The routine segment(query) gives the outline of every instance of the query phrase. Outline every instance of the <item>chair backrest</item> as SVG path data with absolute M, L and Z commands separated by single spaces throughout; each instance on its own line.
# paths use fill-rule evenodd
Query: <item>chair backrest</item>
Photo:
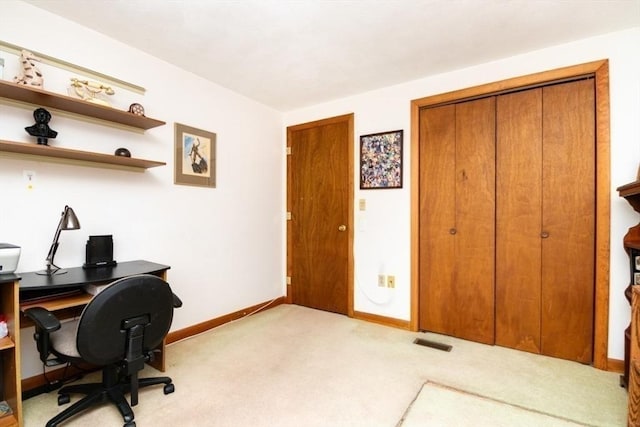
M 78 323 L 76 344 L 80 356 L 89 363 L 102 366 L 124 360 L 126 349 L 127 332 L 124 328 L 125 321 L 143 316 L 149 319 L 144 331 L 144 350 L 149 351 L 159 346 L 169 330 L 173 316 L 173 294 L 168 283 L 156 276 L 146 274 L 127 277 L 116 281 L 95 296 L 85 307 Z

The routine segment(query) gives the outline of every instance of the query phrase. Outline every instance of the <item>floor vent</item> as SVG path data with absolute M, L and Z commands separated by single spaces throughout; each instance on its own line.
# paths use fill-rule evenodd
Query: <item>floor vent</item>
M 416 344 L 448 352 L 451 351 L 452 347 L 451 345 L 444 344 L 433 341 L 428 340 L 419 338 L 417 338 L 412 342 Z

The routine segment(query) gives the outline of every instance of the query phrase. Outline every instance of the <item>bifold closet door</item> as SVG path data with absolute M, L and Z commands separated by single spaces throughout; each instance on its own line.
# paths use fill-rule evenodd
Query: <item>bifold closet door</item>
M 543 146 L 542 207 L 543 211 L 542 238 L 542 299 L 541 334 L 542 354 L 591 364 L 593 353 L 593 333 L 595 277 L 595 198 L 596 194 L 595 175 L 595 99 L 593 78 L 548 86 L 543 89 Z
M 497 102 L 497 132 L 496 321 L 496 344 L 588 364 L 592 361 L 594 292 L 595 173 L 594 97 L 593 80 L 588 79 L 548 86 L 499 96 Z
M 421 110 L 420 125 L 420 310 L 419 328 L 488 344 L 494 343 L 495 299 L 494 289 L 495 237 L 495 97 L 490 97 L 472 101 Z
M 540 354 L 541 314 L 542 249 L 541 244 L 542 216 L 542 88 L 498 96 L 496 103 L 497 112 L 496 133 L 497 138 L 496 155 L 497 162 L 496 183 L 496 344 L 507 347 Z

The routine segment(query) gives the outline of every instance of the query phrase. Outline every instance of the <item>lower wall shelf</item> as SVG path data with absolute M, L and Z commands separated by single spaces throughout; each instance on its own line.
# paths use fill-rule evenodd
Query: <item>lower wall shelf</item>
M 0 140 L 0 154 L 9 153 L 27 159 L 31 157 L 35 157 L 43 161 L 55 162 L 64 161 L 68 163 L 97 167 L 111 168 L 143 171 L 149 168 L 166 165 L 166 163 L 162 162 L 141 159 L 97 153 L 35 144 L 33 143 L 25 143 Z

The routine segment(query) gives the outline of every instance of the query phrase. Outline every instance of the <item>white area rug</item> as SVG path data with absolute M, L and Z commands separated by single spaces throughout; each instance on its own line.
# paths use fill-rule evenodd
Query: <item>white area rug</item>
M 493 427 L 573 427 L 586 425 L 566 419 L 559 418 L 542 412 L 511 404 L 432 382 L 427 382 L 423 386 L 418 395 L 399 424 L 403 427 L 441 426 L 452 427 L 460 426 Z

